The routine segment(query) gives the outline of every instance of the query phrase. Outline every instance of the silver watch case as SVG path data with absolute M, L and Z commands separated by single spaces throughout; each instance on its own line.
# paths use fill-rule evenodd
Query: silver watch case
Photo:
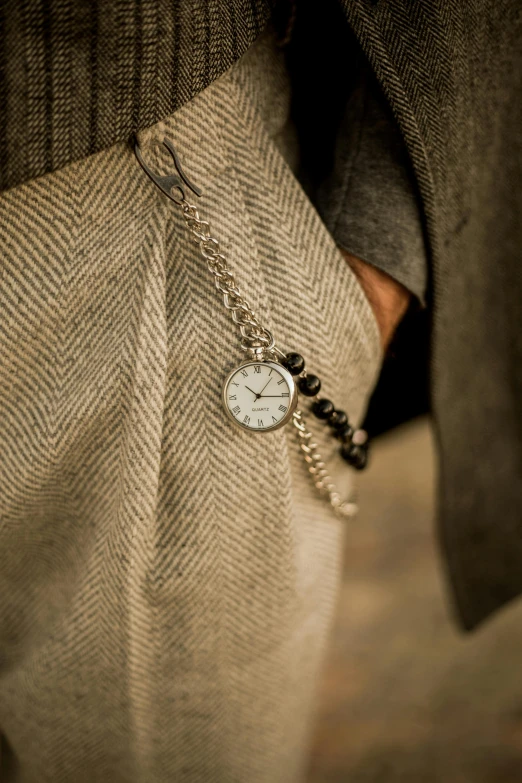
M 272 432 L 286 425 L 291 419 L 297 405 L 298 399 L 298 391 L 292 374 L 281 364 L 277 362 L 271 361 L 248 360 L 237 366 L 228 374 L 224 382 L 222 392 L 222 399 L 223 405 L 229 419 L 233 421 L 236 426 L 249 432 L 259 434 Z M 260 364 L 267 365 L 275 369 L 285 380 L 289 388 L 290 394 L 288 409 L 282 418 L 278 423 L 260 430 L 250 427 L 237 420 L 228 408 L 227 401 L 227 392 L 229 382 L 239 369 L 249 366 L 259 365 Z

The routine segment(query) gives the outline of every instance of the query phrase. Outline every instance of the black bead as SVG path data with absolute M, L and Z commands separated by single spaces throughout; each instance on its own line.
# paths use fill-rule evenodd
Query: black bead
M 352 465 L 355 458 L 355 452 L 356 448 L 352 445 L 346 445 L 341 447 L 340 453 L 342 458 L 351 465 Z
M 334 411 L 334 405 L 330 400 L 326 399 L 322 399 L 315 402 L 312 406 L 312 411 L 317 418 L 322 419 L 327 419 L 331 416 Z
M 282 363 L 288 370 L 292 375 L 299 375 L 303 371 L 305 367 L 305 363 L 304 358 L 299 354 L 294 352 L 286 355 L 286 356 Z
M 368 449 L 364 447 L 352 444 L 350 445 L 346 445 L 341 448 L 341 455 L 345 461 L 349 463 L 353 467 L 358 470 L 362 470 L 366 467 L 368 460 Z
M 321 380 L 316 376 L 310 374 L 306 376 L 299 379 L 298 383 L 298 387 L 302 394 L 312 397 L 319 393 L 321 386 Z
M 341 440 L 350 442 L 354 432 L 353 428 L 348 424 L 347 424 L 335 431 L 335 436 Z
M 367 466 L 368 462 L 368 449 L 364 447 L 358 446 L 358 452 L 356 460 L 355 467 L 358 470 L 363 470 Z
M 336 429 L 340 429 L 348 424 L 348 419 L 347 414 L 343 411 L 339 410 L 335 410 L 330 417 L 328 421 L 329 425 Z

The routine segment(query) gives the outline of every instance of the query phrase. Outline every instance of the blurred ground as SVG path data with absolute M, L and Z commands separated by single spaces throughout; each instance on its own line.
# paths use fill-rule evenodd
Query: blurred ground
M 464 636 L 456 630 L 448 608 L 433 529 L 433 470 L 432 443 L 427 422 L 422 419 L 380 439 L 375 446 L 370 470 L 360 480 L 360 516 L 347 532 L 343 588 L 320 693 L 308 783 L 522 783 L 522 602 L 506 610 L 473 635 Z

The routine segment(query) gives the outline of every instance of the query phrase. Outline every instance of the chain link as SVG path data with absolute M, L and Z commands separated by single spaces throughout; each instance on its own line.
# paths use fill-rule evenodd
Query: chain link
M 209 272 L 213 275 L 216 287 L 222 295 L 225 308 L 230 311 L 234 323 L 238 325 L 243 340 L 242 344 L 244 348 L 255 345 L 270 352 L 274 347 L 274 340 L 270 331 L 262 325 L 252 309 L 242 294 L 233 274 L 227 264 L 227 260 L 221 251 L 219 241 L 210 233 L 210 224 L 201 218 L 197 208 L 182 198 L 180 205 L 186 224 L 203 257 L 205 258 Z
M 315 487 L 321 495 L 325 496 L 336 513 L 345 518 L 352 518 L 357 514 L 358 510 L 354 495 L 345 500 L 342 500 L 331 478 L 321 455 L 317 450 L 318 446 L 313 440 L 313 434 L 308 428 L 300 410 L 296 410 L 293 415 L 292 422 L 297 431 L 299 446 Z

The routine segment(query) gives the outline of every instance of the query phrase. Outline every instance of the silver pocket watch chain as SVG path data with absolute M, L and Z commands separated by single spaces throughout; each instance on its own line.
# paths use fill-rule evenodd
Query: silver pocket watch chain
M 223 389 L 223 403 L 228 416 L 240 427 L 251 432 L 269 432 L 291 422 L 295 429 L 299 448 L 314 485 L 338 515 L 347 518 L 354 517 L 358 510 L 354 494 L 343 500 L 338 493 L 301 410 L 297 407 L 298 390 L 292 376 L 298 373 L 298 385 L 306 388 L 307 376 L 302 358 L 297 354 L 286 354 L 275 343 L 273 335 L 259 320 L 243 295 L 220 247 L 219 241 L 211 234 L 209 222 L 201 218 L 198 209 L 186 199 L 187 188 L 198 197 L 203 194 L 187 177 L 182 168 L 173 144 L 165 137 L 162 142 L 172 158 L 176 170 L 176 174 L 160 175 L 151 170 L 142 155 L 137 139 L 134 140 L 134 150 L 139 163 L 150 179 L 181 211 L 188 229 L 214 279 L 215 286 L 222 295 L 225 308 L 229 311 L 241 334 L 241 347 L 249 358 L 227 375 Z M 359 450 L 367 448 L 367 434 L 362 430 L 353 430 L 348 424 L 349 442 L 343 449 Z M 284 363 L 289 356 L 299 356 L 303 365 L 289 372 Z M 332 407 L 332 415 L 340 415 L 328 401 L 323 401 L 312 389 L 303 393 L 315 397 L 316 403 L 326 402 Z M 255 384 L 259 390 L 251 389 Z

